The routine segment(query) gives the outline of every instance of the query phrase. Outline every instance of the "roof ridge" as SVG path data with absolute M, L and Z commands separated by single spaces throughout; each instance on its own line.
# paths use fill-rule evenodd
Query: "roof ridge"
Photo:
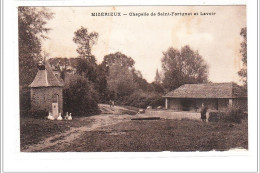
M 241 87 L 237 84 L 232 82 L 227 82 L 225 83 L 210 83 L 190 84 L 184 84 L 174 90 L 171 91 L 167 93 L 164 97 L 187 98 L 229 98 L 240 97 L 244 97 L 248 96 L 241 91 Z
M 49 87 L 56 86 L 60 87 L 63 86 L 63 83 L 56 77 L 48 63 L 46 61 L 45 65 L 45 69 L 43 70 L 41 70 L 39 69 L 33 81 L 29 86 L 30 87 Z

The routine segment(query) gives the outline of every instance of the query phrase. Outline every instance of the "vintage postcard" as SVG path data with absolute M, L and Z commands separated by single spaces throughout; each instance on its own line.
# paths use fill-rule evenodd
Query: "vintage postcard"
M 96 7 L 34 7 L 18 6 L 20 105 L 20 124 L 21 152 L 134 152 L 169 151 L 211 151 L 248 150 L 247 93 L 247 41 L 246 6 L 130 6 Z
M 17 3 L 17 53 L 19 89 L 19 134 L 18 152 L 22 157 L 26 156 L 46 154 L 55 156 L 61 153 L 67 154 L 61 157 L 72 159 L 82 155 L 103 158 L 102 154 L 114 157 L 131 154 L 159 153 L 160 156 L 170 158 L 176 156 L 222 156 L 231 154 L 243 156 L 250 155 L 251 151 L 249 145 L 249 121 L 251 114 L 250 107 L 248 75 L 248 52 L 247 45 L 248 39 L 247 8 L 246 4 L 210 5 L 153 5 L 61 6 L 25 5 Z M 70 167 L 69 171 L 83 170 L 79 168 L 74 169 Z M 73 155 L 76 151 L 80 155 Z M 197 170 L 206 170 L 208 167 Z

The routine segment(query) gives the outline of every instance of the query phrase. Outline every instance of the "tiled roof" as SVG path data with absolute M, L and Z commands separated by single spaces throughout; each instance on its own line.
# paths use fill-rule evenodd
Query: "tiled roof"
M 54 74 L 51 68 L 47 62 L 45 65 L 45 70 L 38 70 L 37 75 L 36 74 L 34 81 L 28 86 L 31 87 L 41 87 L 58 86 L 63 86 L 63 84 Z
M 247 93 L 242 88 L 242 87 L 234 83 L 206 83 L 202 84 L 185 84 L 174 90 L 166 94 L 164 97 L 171 98 L 236 98 L 247 97 Z

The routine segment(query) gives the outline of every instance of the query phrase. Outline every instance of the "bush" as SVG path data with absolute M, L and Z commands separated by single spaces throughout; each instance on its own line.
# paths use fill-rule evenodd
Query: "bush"
M 19 94 L 20 98 L 19 97 L 20 105 L 20 116 L 24 117 L 29 116 L 30 112 L 30 89 L 27 87 L 20 87 L 20 92 Z
M 211 112 L 209 113 L 209 117 L 208 121 L 211 122 L 217 122 L 221 121 L 224 122 L 237 123 L 241 123 L 241 120 L 246 118 L 247 116 L 247 114 L 242 112 L 242 110 L 237 108 L 231 108 L 229 109 L 224 112 Z
M 224 121 L 226 122 L 241 123 L 241 120 L 245 118 L 244 114 L 241 109 L 232 108 L 230 109 L 226 112 L 226 116 L 224 117 Z
M 208 121 L 211 122 L 217 122 L 223 119 L 225 115 L 225 112 L 209 112 L 209 116 Z
M 145 93 L 143 92 L 137 91 L 129 96 L 120 98 L 117 100 L 118 104 L 119 104 L 136 107 L 145 109 L 148 106 L 156 107 L 159 106 L 164 106 L 164 99 L 161 95 L 150 92 Z
M 47 117 L 48 115 L 48 111 L 46 110 L 38 110 L 36 111 L 29 111 L 28 114 L 29 117 L 42 119 Z
M 97 114 L 101 113 L 98 107 L 98 95 L 96 91 L 94 89 L 93 85 L 90 81 L 83 77 L 78 75 L 74 75 L 72 76 L 71 76 L 65 80 L 65 84 L 63 92 L 64 100 L 64 112 L 68 112 L 72 113 L 73 116 L 87 116 Z

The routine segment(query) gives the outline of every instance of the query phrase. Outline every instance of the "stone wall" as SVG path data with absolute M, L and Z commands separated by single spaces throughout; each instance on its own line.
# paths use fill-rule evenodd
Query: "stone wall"
M 45 110 L 49 112 L 53 111 L 52 110 L 52 105 L 54 98 L 53 98 L 56 93 L 58 95 L 58 99 L 59 111 L 60 112 L 63 114 L 63 98 L 62 87 L 40 87 L 38 88 L 31 88 L 31 109 L 32 111 L 41 110 Z

